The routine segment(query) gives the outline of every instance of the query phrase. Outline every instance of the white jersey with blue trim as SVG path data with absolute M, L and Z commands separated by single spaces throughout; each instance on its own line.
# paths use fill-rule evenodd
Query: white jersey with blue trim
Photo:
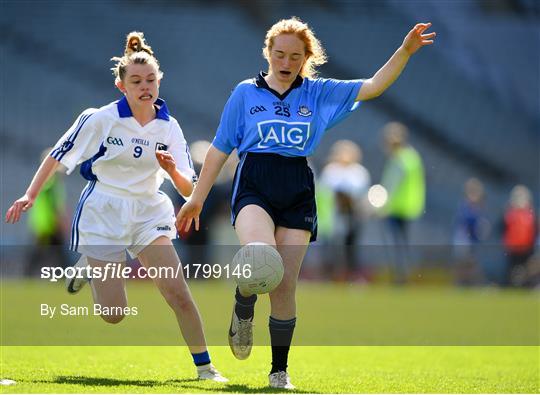
M 169 113 L 165 102 L 161 98 L 156 101 L 156 118 L 142 127 L 133 116 L 126 97 L 97 109 L 87 109 L 80 115 L 72 126 L 60 139 L 49 155 L 67 167 L 67 174 L 71 173 L 77 165 L 81 163 L 81 174 L 84 178 L 98 182 L 112 191 L 126 192 L 136 195 L 152 195 L 158 192 L 159 188 L 167 174 L 159 165 L 155 155 L 157 149 L 169 151 L 175 160 L 177 169 L 188 177 L 195 179 L 195 173 L 185 138 L 179 124 Z
M 265 74 L 261 73 L 255 78 L 241 82 L 233 91 L 225 106 L 213 144 L 218 149 L 228 155 L 235 147 L 240 157 L 246 152 L 274 153 L 286 156 L 311 156 L 318 146 L 325 131 L 329 129 L 345 118 L 360 105 L 355 101 L 362 84 L 362 80 L 311 79 L 298 76 L 288 91 L 280 94 L 269 87 L 264 78 Z

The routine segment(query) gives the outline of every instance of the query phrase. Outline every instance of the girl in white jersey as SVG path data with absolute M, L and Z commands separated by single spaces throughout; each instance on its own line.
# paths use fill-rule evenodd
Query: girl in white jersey
M 113 70 L 116 77 L 116 86 L 125 95 L 122 99 L 98 109 L 88 109 L 81 114 L 73 125 L 58 142 L 38 170 L 25 194 L 13 203 L 6 213 L 6 222 L 16 223 L 23 212 L 31 208 L 42 187 L 61 162 L 70 174 L 77 165 L 81 163 L 81 175 L 90 181 L 83 191 L 74 216 L 71 237 L 71 248 L 85 257 L 77 265 L 89 264 L 93 267 L 104 267 L 109 262 L 125 262 L 126 252 L 137 257 L 145 268 L 173 268 L 175 273 L 180 262 L 170 239 L 176 237 L 174 209 L 170 199 L 158 190 L 165 176 L 169 177 L 180 194 L 187 197 L 192 193 L 195 176 L 185 139 L 176 119 L 169 115 L 165 102 L 158 98 L 159 86 L 163 74 L 150 46 L 146 44 L 142 33 L 133 32 L 128 35 L 124 56 L 111 59 L 117 62 Z M 207 349 L 200 316 L 184 278 L 158 278 L 154 281 L 175 314 L 182 334 L 192 354 L 199 378 L 222 382 L 228 381 L 212 366 Z M 101 315 L 106 322 L 118 323 L 125 317 L 122 313 L 127 305 L 124 278 L 101 279 L 97 278 L 90 282 L 95 303 L 102 306 L 102 311 L 114 313 Z
M 183 206 L 177 218 L 177 226 L 188 229 L 194 220 L 197 229 L 203 204 L 219 172 L 232 150 L 236 148 L 240 158 L 234 182 L 231 206 L 233 223 L 242 246 L 254 242 L 262 242 L 276 247 L 283 259 L 284 271 L 283 279 L 278 287 L 270 293 L 271 312 L 269 327 L 272 350 L 272 366 L 269 377 L 270 387 L 293 389 L 287 370 L 288 355 L 296 320 L 295 293 L 298 275 L 309 241 L 316 238 L 317 222 L 314 194 L 313 175 L 307 164 L 306 157 L 312 154 L 320 142 L 324 132 L 345 118 L 362 101 L 377 97 L 395 81 L 412 55 L 423 46 L 433 43 L 434 33 L 423 34 L 431 24 L 417 24 L 407 35 L 401 45 L 382 68 L 371 78 L 364 80 L 341 81 L 332 79 L 314 78 L 315 67 L 326 63 L 326 58 L 322 46 L 308 26 L 296 18 L 280 21 L 268 30 L 263 53 L 269 64 L 268 73 L 261 73 L 255 78 L 241 82 L 233 91 L 226 105 L 214 140 L 204 161 L 199 182 L 189 202 Z M 232 352 L 239 359 L 248 358 L 252 347 L 252 322 L 256 296 L 237 289 L 229 334 Z

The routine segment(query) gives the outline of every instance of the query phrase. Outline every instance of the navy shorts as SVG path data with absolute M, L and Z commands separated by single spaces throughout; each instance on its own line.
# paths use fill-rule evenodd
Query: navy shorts
M 243 207 L 253 204 L 262 208 L 270 215 L 275 225 L 293 229 L 303 229 L 311 232 L 311 241 L 315 241 L 317 233 L 317 222 L 315 196 L 314 177 L 305 157 L 286 157 L 278 154 L 266 153 L 247 153 L 238 164 L 233 183 L 231 207 L 232 215 L 232 221 L 233 227 L 237 216 Z

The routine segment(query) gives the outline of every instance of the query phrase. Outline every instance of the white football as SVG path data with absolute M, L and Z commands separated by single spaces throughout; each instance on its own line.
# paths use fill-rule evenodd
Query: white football
M 283 277 L 284 270 L 282 258 L 278 251 L 270 245 L 262 242 L 253 242 L 244 246 L 234 255 L 232 268 L 238 267 L 240 275 L 235 277 L 236 282 L 240 290 L 246 293 L 257 294 L 269 293 L 279 285 Z

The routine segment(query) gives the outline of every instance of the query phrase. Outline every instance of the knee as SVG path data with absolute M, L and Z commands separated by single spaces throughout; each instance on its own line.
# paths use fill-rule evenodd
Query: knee
M 295 277 L 286 274 L 285 272 L 283 279 L 275 290 L 271 293 L 273 297 L 278 298 L 290 298 L 294 296 L 296 289 L 296 285 L 297 281 Z
M 110 324 L 117 324 L 121 322 L 124 319 L 125 315 L 123 314 L 117 314 L 109 315 L 101 314 L 101 318 L 106 322 Z
M 124 318 L 126 314 L 126 308 L 127 310 L 126 304 L 120 303 L 115 305 L 101 304 L 94 304 L 93 311 L 95 315 L 99 315 L 105 322 L 112 324 L 117 324 L 121 322 Z

